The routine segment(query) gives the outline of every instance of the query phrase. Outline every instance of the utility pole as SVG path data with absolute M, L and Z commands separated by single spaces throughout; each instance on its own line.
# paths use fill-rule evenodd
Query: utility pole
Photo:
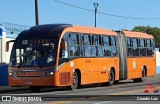
M 97 3 L 92 3 L 94 4 L 95 12 L 95 28 L 96 26 L 96 19 L 97 9 L 99 4 Z
M 35 15 L 36 25 L 39 25 L 39 21 L 38 8 L 38 0 L 35 0 Z

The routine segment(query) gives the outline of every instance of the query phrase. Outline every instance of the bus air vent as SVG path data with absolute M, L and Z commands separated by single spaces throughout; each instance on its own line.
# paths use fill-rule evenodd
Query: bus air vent
M 60 85 L 69 85 L 70 83 L 70 72 L 64 72 L 60 73 Z

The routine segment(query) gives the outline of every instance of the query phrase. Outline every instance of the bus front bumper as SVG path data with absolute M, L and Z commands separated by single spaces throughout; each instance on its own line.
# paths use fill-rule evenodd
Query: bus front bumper
M 9 86 L 49 86 L 47 87 L 52 86 L 57 86 L 55 84 L 55 80 L 53 76 L 50 76 L 46 77 L 36 77 L 38 78 L 34 77 L 15 77 L 17 78 L 13 77 L 9 77 Z

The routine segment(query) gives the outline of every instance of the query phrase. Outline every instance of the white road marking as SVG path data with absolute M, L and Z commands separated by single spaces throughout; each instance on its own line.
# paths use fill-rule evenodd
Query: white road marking
M 114 101 L 105 101 L 105 102 L 93 103 L 96 104 L 104 104 L 109 103 Z

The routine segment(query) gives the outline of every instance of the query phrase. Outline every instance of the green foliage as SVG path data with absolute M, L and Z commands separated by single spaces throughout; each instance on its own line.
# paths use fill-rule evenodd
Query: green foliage
M 144 26 L 135 26 L 132 31 L 141 32 L 142 32 L 153 35 L 155 40 L 156 47 L 160 47 L 160 28 L 156 27 Z

